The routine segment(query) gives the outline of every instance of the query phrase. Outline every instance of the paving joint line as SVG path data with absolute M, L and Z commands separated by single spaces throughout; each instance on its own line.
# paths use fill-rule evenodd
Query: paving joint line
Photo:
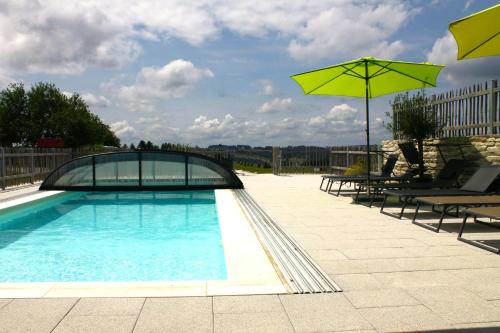
M 81 298 L 78 298 L 74 303 L 68 310 L 64 315 L 56 324 L 52 329 L 50 332 L 52 333 L 60 324 L 67 316 L 73 309 L 76 305 L 76 304 L 80 302 Z
M 144 305 L 147 299 L 147 297 L 144 297 L 144 301 L 142 303 L 138 313 L 134 322 L 134 324 L 130 332 L 132 333 L 135 329 L 139 318 L 141 314 L 144 307 Z
M 275 295 L 278 296 L 278 300 L 280 301 L 281 307 L 285 313 L 286 318 L 287 318 L 289 323 L 293 330 L 293 331 L 297 333 L 298 332 L 294 325 L 293 326 L 293 322 L 288 313 L 288 312 L 283 304 L 283 300 L 281 298 L 282 295 Z M 288 295 L 290 295 L 289 293 Z

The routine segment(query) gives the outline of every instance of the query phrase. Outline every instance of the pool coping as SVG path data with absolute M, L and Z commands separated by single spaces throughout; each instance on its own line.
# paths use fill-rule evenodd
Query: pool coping
M 0 283 L 0 298 L 46 298 L 69 297 L 161 297 L 194 296 L 238 295 L 261 294 L 287 294 L 289 290 L 275 269 L 271 259 L 261 245 L 258 238 L 237 202 L 232 190 L 217 190 L 215 192 L 217 209 L 221 231 L 221 236 L 224 248 L 228 280 L 190 281 L 127 282 L 62 282 Z M 20 205 L 62 193 L 64 191 L 45 191 L 0 203 L 0 210 Z

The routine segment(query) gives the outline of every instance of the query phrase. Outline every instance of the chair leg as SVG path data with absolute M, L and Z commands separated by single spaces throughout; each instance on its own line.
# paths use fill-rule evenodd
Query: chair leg
M 362 187 L 361 184 L 356 185 L 358 186 L 357 190 L 354 200 L 357 204 L 359 201 L 359 197 L 361 190 Z
M 500 248 L 496 248 L 492 246 L 482 243 L 478 241 L 466 239 L 462 237 L 463 231 L 464 233 L 465 226 L 467 219 L 470 215 L 466 213 L 465 212 L 462 224 L 457 238 L 458 240 L 469 244 L 483 249 L 491 252 L 496 254 L 500 254 Z M 478 216 L 474 216 L 474 220 L 476 220 Z
M 416 218 L 418 214 L 418 212 L 420 208 L 421 203 L 419 202 L 417 202 L 417 204 L 414 214 L 412 221 L 412 223 L 415 223 L 416 222 Z
M 406 207 L 408 203 L 409 198 L 410 197 L 406 196 L 405 195 L 402 207 L 398 217 L 400 219 L 402 218 Z M 418 209 L 418 204 L 417 206 L 417 211 Z
M 342 186 L 344 183 L 344 181 L 340 181 L 339 187 L 337 191 L 337 196 L 339 196 L 341 191 Z
M 319 189 L 322 190 L 323 182 L 324 184 L 325 177 L 323 177 L 320 185 Z
M 469 216 L 469 214 L 467 213 L 465 213 L 464 216 L 460 230 L 458 235 L 458 239 L 460 239 L 461 238 L 465 228 L 465 225 Z M 474 221 L 476 218 L 477 217 L 474 217 Z
M 332 185 L 333 185 L 334 181 L 333 179 L 329 179 L 326 187 L 326 192 L 329 193 L 330 193 Z
M 383 213 L 384 213 L 384 208 L 387 201 L 387 199 L 388 195 L 386 194 L 384 194 L 384 197 L 380 208 L 380 212 Z

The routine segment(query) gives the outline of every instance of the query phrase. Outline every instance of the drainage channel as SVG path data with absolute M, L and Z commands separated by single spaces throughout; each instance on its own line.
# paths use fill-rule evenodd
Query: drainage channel
M 255 201 L 245 190 L 233 190 L 241 207 L 249 219 L 253 224 L 261 239 L 275 260 L 281 271 L 294 293 L 304 294 L 309 293 L 326 293 L 342 291 L 340 287 L 333 281 L 328 276 L 298 244 L 298 243 L 286 234 L 279 226 Z

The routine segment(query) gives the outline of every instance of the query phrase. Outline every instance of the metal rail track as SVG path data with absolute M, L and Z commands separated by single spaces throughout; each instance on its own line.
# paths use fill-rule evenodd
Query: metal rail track
M 333 281 L 328 276 L 313 260 L 300 245 L 285 233 L 280 227 L 255 201 L 245 190 L 233 190 L 241 207 L 245 214 L 254 226 L 264 244 L 273 257 L 277 265 L 294 293 L 304 294 L 309 293 L 328 293 L 342 291 L 342 289 Z

